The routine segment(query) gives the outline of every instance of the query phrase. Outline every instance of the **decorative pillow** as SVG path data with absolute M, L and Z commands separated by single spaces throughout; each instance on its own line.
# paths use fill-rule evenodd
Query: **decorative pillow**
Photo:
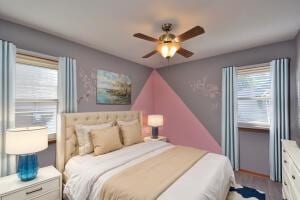
M 137 123 L 138 123 L 140 122 L 136 119 L 128 121 L 126 121 L 118 120 L 117 122 L 119 126 L 127 125 L 131 125 Z
M 106 153 L 122 148 L 122 145 L 120 139 L 119 132 L 119 128 L 118 126 L 114 126 L 112 127 L 111 127 L 103 129 L 92 130 L 91 133 L 92 140 L 94 148 L 94 154 L 97 155 L 105 154 Z
M 94 150 L 90 134 L 91 130 L 98 129 L 102 129 L 110 127 L 112 127 L 114 123 L 112 120 L 112 122 L 100 124 L 94 125 L 84 125 L 80 124 L 75 126 L 76 133 L 79 146 L 79 155 L 82 155 L 90 153 Z
M 135 122 L 135 123 L 128 125 L 120 125 L 121 133 L 124 145 L 127 146 L 138 143 L 142 142 L 143 140 L 141 135 L 142 131 L 141 127 L 138 121 Z
M 131 125 L 137 123 L 139 123 L 138 119 L 133 119 L 135 120 L 125 121 L 121 120 L 117 120 L 117 124 L 120 126 L 124 126 Z M 124 145 L 123 137 L 120 131 L 120 135 L 121 141 Z

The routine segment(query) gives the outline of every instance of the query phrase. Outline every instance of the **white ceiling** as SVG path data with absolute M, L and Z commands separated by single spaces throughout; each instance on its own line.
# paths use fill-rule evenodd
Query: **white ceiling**
M 168 65 L 167 61 L 158 55 L 153 56 L 147 59 L 140 58 L 155 48 L 155 44 L 132 37 L 133 33 L 140 32 L 157 38 L 162 33 L 160 27 L 163 22 L 170 22 L 174 24 L 174 33 L 179 34 L 197 25 L 203 26 L 207 33 L 185 42 L 183 47 L 196 53 L 190 58 L 184 58 L 178 55 L 171 59 L 169 64 L 175 64 L 212 56 L 293 38 L 300 27 L 300 0 L 173 0 L 80 0 L 10 0 L 0 0 L 0 17 L 15 22 L 41 30 L 117 56 L 144 65 L 156 68 Z

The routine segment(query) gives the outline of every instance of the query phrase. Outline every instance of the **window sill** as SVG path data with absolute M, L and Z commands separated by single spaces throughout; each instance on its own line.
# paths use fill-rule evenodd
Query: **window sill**
M 269 130 L 269 127 L 257 126 L 242 126 L 238 125 L 238 128 L 250 129 L 263 130 Z
M 48 144 L 52 144 L 56 143 L 56 139 L 50 139 L 52 140 L 48 140 Z
M 48 134 L 48 144 L 56 143 L 56 133 L 50 133 L 52 134 Z
M 243 130 L 251 132 L 258 132 L 269 133 L 269 126 L 267 125 L 259 124 L 255 124 L 239 123 L 238 126 L 239 130 Z
M 246 123 L 240 122 L 239 124 L 238 122 L 238 127 L 241 128 L 258 129 L 269 130 L 269 126 L 270 127 L 268 124 L 264 123 Z
M 249 132 L 254 133 L 260 133 L 258 134 L 262 133 L 265 134 L 269 134 L 269 129 L 263 128 L 252 128 L 238 127 L 239 131 L 243 131 L 247 132 L 251 133 Z

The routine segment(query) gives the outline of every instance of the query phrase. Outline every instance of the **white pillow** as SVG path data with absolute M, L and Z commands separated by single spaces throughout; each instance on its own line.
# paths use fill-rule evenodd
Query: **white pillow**
M 86 154 L 91 153 L 94 151 L 94 147 L 92 141 L 91 135 L 91 131 L 97 129 L 97 130 L 106 128 L 111 127 L 114 125 L 114 121 L 106 123 L 93 125 L 85 125 L 79 124 L 75 126 L 76 133 L 78 141 L 79 147 L 79 155 L 83 155 Z

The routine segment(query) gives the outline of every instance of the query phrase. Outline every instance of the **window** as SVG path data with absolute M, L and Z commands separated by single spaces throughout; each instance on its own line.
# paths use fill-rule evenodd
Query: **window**
M 263 65 L 248 67 L 242 67 L 237 70 L 237 88 L 238 110 L 238 126 L 244 128 L 269 129 L 270 121 L 271 89 L 271 69 L 269 64 L 263 64 Z
M 49 138 L 54 140 L 56 131 L 57 124 L 58 102 L 58 97 L 57 93 L 58 87 L 58 62 L 38 57 L 30 56 L 21 54 L 17 54 L 16 75 L 16 94 L 15 119 L 16 127 L 37 126 L 47 126 L 49 131 Z

